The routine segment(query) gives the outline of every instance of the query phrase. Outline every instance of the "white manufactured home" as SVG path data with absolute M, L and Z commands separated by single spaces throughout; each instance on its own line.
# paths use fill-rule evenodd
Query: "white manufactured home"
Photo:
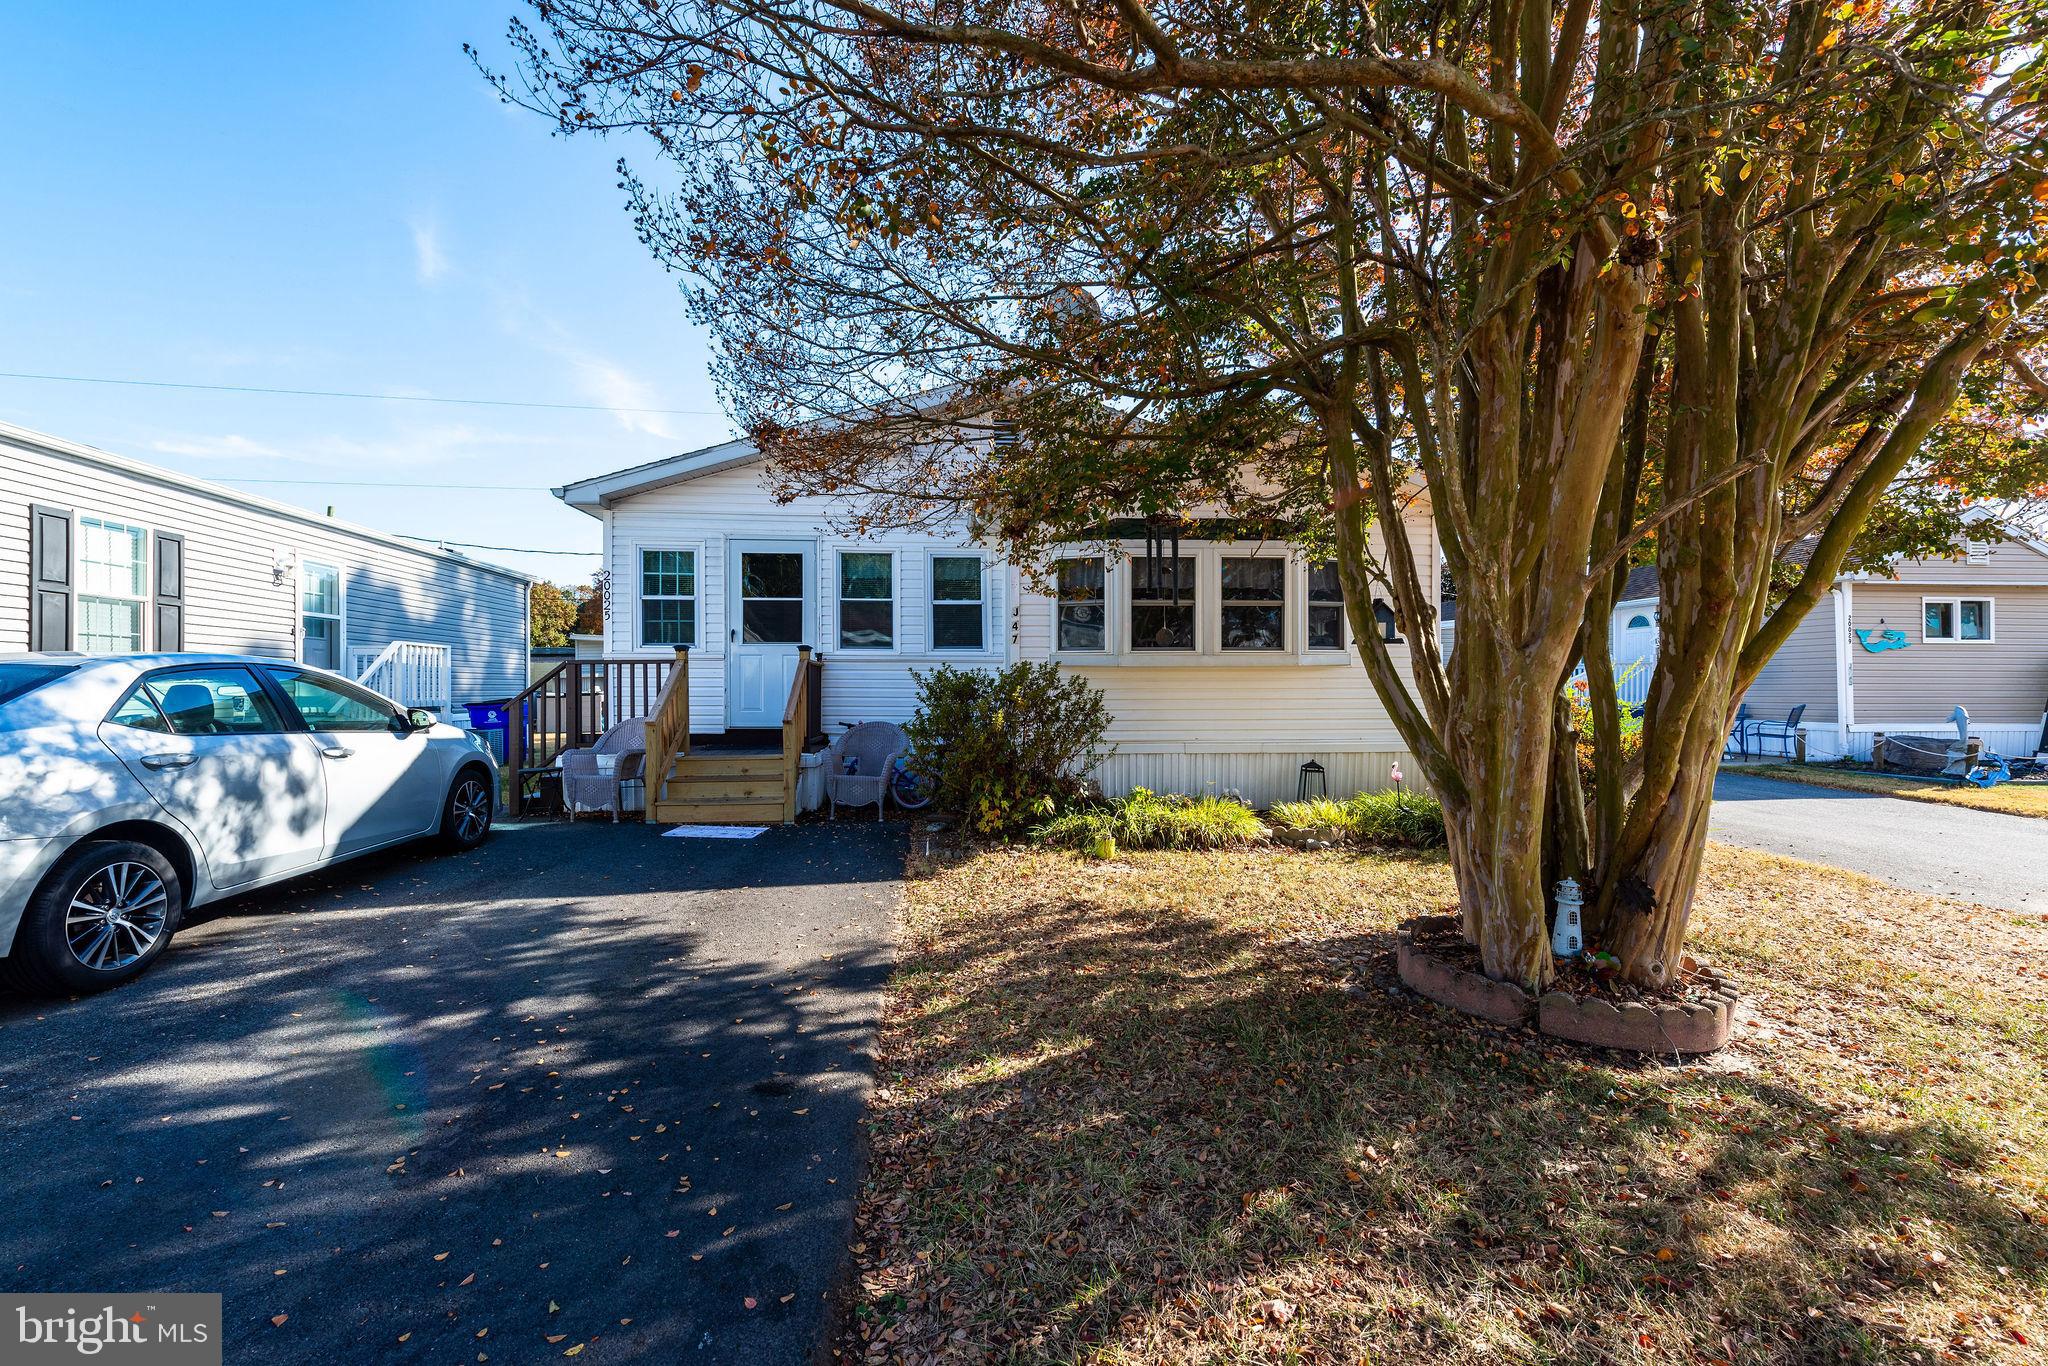
M 353 676 L 406 705 L 442 709 L 516 694 L 527 680 L 529 579 L 515 572 L 9 424 L 0 424 L 0 653 L 27 650 L 105 654 L 150 651 L 227 651 L 296 660 Z
M 1296 796 L 1303 763 L 1319 762 L 1332 795 L 1385 786 L 1404 751 L 1352 647 L 1333 568 L 1307 563 L 1285 544 L 1207 538 L 1198 518 L 1173 556 L 1147 561 L 1141 531 L 1107 557 L 1099 547 L 1073 547 L 1042 582 L 960 529 L 845 535 L 848 508 L 828 499 L 774 500 L 758 452 L 743 440 L 581 481 L 555 491 L 566 502 L 603 522 L 608 585 L 604 653 L 616 677 L 626 661 L 666 662 L 688 646 L 687 730 L 705 736 L 776 729 L 791 709 L 804 649 L 822 659 L 810 732 L 831 735 L 850 722 L 906 720 L 916 708 L 915 672 L 944 664 L 989 668 L 1020 660 L 1050 660 L 1105 692 L 1115 753 L 1094 777 L 1112 795 L 1139 785 L 1176 792 L 1234 791 L 1258 805 Z M 1418 564 L 1436 564 L 1435 529 L 1419 503 L 1408 526 Z

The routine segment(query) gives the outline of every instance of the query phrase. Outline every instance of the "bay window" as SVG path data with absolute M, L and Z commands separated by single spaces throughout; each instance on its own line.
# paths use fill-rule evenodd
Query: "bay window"
M 1163 650 L 1196 651 L 1196 635 L 1197 563 L 1194 556 L 1168 557 L 1139 557 L 1131 559 L 1130 649 L 1136 650 Z
M 1277 651 L 1285 648 L 1287 561 L 1273 557 L 1240 557 L 1222 556 L 1219 571 L 1222 649 L 1229 650 L 1256 650 Z
M 1061 651 L 1100 652 L 1107 650 L 1106 615 L 1106 568 L 1101 555 L 1060 559 L 1056 568 L 1056 648 Z

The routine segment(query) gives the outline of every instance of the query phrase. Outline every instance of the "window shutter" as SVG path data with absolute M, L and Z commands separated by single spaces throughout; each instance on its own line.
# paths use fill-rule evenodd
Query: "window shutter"
M 155 535 L 155 571 L 154 594 L 155 650 L 165 652 L 184 651 L 183 535 L 161 532 Z
M 73 546 L 74 524 L 69 510 L 40 505 L 31 505 L 31 579 L 29 648 L 34 651 L 58 651 L 72 649 L 74 608 L 73 581 Z

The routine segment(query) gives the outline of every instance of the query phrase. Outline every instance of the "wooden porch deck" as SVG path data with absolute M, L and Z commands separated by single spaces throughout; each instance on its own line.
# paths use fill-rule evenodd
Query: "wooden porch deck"
M 509 702 L 508 764 L 523 778 L 547 771 L 564 749 L 588 745 L 612 726 L 639 716 L 647 718 L 646 820 L 663 823 L 740 824 L 791 823 L 797 816 L 796 784 L 801 754 L 824 741 L 819 729 L 822 661 L 803 645 L 780 727 L 729 735 L 691 736 L 688 693 L 689 650 L 679 646 L 673 659 L 589 659 L 564 661 Z M 513 812 L 518 815 L 525 798 L 523 781 L 514 783 Z

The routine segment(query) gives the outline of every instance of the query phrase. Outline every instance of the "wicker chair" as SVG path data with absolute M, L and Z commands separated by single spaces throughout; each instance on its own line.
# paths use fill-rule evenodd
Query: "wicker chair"
M 857 724 L 833 741 L 825 763 L 825 782 L 831 805 L 831 818 L 835 820 L 839 803 L 855 806 L 875 803 L 878 822 L 884 819 L 886 800 L 896 759 L 909 748 L 907 737 L 901 727 L 884 721 Z M 847 773 L 849 760 L 854 762 L 858 771 Z
M 581 809 L 610 810 L 614 824 L 620 819 L 622 808 L 621 787 L 624 782 L 644 779 L 646 751 L 646 719 L 638 718 L 620 722 L 602 735 L 592 747 L 564 750 L 560 756 L 564 806 L 572 820 Z M 601 772 L 600 756 L 612 756 L 616 759 L 609 773 Z

